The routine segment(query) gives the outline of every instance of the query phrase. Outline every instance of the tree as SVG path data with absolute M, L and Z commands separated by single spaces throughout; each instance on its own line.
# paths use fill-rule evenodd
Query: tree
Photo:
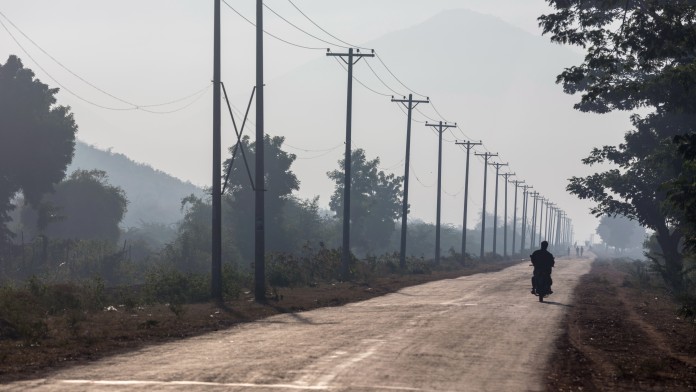
M 395 220 L 401 216 L 401 186 L 404 179 L 393 174 L 388 175 L 378 170 L 379 158 L 369 161 L 366 158 L 364 150 L 358 149 L 352 151 L 351 205 L 351 237 L 356 247 L 363 252 L 370 253 L 383 248 L 388 242 L 395 229 Z M 335 182 L 335 189 L 330 201 L 330 209 L 335 212 L 337 217 L 342 218 L 343 210 L 344 176 L 344 159 L 339 161 L 340 170 L 335 170 L 327 173 L 328 177 Z
M 687 135 L 675 136 L 675 142 L 678 146 L 679 152 L 684 159 L 684 163 L 679 177 L 665 186 L 668 193 L 668 200 L 672 207 L 679 211 L 684 215 L 681 223 L 681 228 L 685 235 L 685 245 L 688 251 L 692 253 L 696 253 L 696 134 L 691 134 Z
M 690 0 L 629 0 L 625 1 L 607 0 L 546 0 L 556 12 L 538 18 L 544 34 L 551 34 L 551 40 L 558 43 L 580 46 L 587 51 L 583 64 L 568 68 L 558 76 L 558 82 L 563 84 L 565 91 L 572 94 L 582 92 L 582 99 L 575 107 L 581 110 L 603 113 L 614 110 L 630 110 L 641 107 L 659 108 L 667 113 L 696 113 L 696 91 L 693 87 L 696 76 L 696 64 L 693 59 L 693 49 L 696 45 L 696 3 Z
M 23 216 L 24 226 L 31 229 L 34 217 L 36 217 L 36 228 L 38 232 L 51 238 L 64 239 L 102 240 L 115 244 L 121 235 L 119 225 L 125 214 L 128 202 L 125 193 L 121 188 L 109 184 L 107 175 L 104 171 L 96 170 L 77 170 L 71 174 L 69 178 L 56 185 L 53 193 L 44 196 L 37 211 L 32 213 L 32 209 L 27 209 Z
M 675 156 L 675 147 L 671 140 L 669 128 L 658 128 L 653 121 L 646 121 L 633 117 L 637 129 L 626 134 L 624 143 L 618 146 L 605 146 L 601 149 L 594 149 L 590 156 L 582 161 L 588 165 L 603 163 L 613 164 L 619 167 L 585 177 L 572 177 L 566 189 L 580 198 L 593 200 L 596 204 L 590 211 L 598 217 L 604 215 L 620 215 L 637 221 L 642 225 L 655 231 L 656 239 L 662 250 L 661 258 L 653 258 L 654 264 L 661 272 L 665 280 L 677 290 L 682 286 L 683 257 L 680 244 L 683 234 L 679 226 L 681 214 L 666 206 L 667 192 L 662 185 L 676 178 L 681 170 L 682 162 Z
M 683 168 L 683 161 L 671 139 L 678 135 L 693 132 L 696 118 L 696 64 L 692 58 L 696 43 L 696 3 L 684 0 L 667 1 L 655 0 L 630 1 L 596 0 L 546 0 L 557 12 L 538 18 L 545 34 L 550 34 L 553 42 L 580 46 L 586 49 L 586 57 L 581 65 L 568 68 L 556 79 L 568 94 L 582 93 L 581 101 L 575 107 L 580 110 L 604 113 L 614 110 L 631 110 L 649 107 L 654 112 L 642 117 L 635 115 L 631 118 L 636 129 L 626 133 L 624 144 L 594 149 L 583 164 L 609 163 L 619 167 L 585 177 L 572 177 L 567 189 L 579 197 L 597 202 L 591 211 L 596 215 L 624 215 L 655 231 L 663 255 L 652 259 L 666 281 L 677 291 L 682 290 L 683 264 L 680 242 L 683 236 L 681 224 L 684 214 L 669 205 L 664 184 L 675 180 Z
M 0 64 L 0 145 L 0 242 L 6 241 L 13 235 L 8 230 L 6 225 L 9 220 L 9 212 L 13 209 L 12 200 L 18 192 L 22 191 L 27 202 L 36 206 L 44 194 L 50 192 L 55 184 L 59 182 L 65 177 L 67 165 L 71 162 L 74 150 L 77 127 L 69 107 L 57 106 L 55 96 L 59 89 L 52 89 L 38 80 L 30 69 L 26 69 L 18 57 L 11 55 L 5 64 Z
M 620 216 L 615 217 L 603 216 L 596 230 L 597 234 L 601 237 L 604 243 L 617 249 L 622 251 L 631 248 L 637 248 L 641 247 L 645 239 L 646 234 L 645 229 L 636 223 L 636 222 Z
M 251 182 L 255 177 L 255 163 L 256 143 L 250 141 L 249 137 L 244 137 L 239 146 L 230 148 L 230 153 L 234 155 L 234 150 L 238 149 L 234 162 L 229 159 L 224 162 L 225 173 L 229 173 L 228 188 L 226 192 L 226 208 L 224 225 L 232 228 L 232 235 L 242 254 L 251 261 L 253 257 L 254 231 L 254 189 Z M 294 191 L 299 190 L 299 181 L 290 168 L 297 157 L 282 150 L 285 138 L 266 135 L 264 139 L 265 169 L 265 184 L 253 184 L 257 186 L 262 186 L 265 190 L 266 243 L 269 250 L 285 250 L 295 245 L 289 243 L 284 233 L 283 209 Z M 249 164 L 248 173 L 243 158 L 245 156 Z M 244 151 L 244 156 L 241 152 L 240 145 Z

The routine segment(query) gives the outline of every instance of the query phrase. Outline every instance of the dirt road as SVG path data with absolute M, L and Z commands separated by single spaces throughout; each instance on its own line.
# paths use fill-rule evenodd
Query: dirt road
M 108 358 L 87 365 L 64 370 L 47 378 L 0 386 L 0 390 L 100 391 L 137 390 L 273 391 L 277 390 L 324 391 L 531 391 L 543 389 L 542 378 L 546 362 L 578 278 L 589 271 L 590 260 L 559 260 L 554 271 L 554 294 L 542 305 L 529 292 L 531 267 L 525 262 L 496 273 L 482 274 L 414 286 L 393 294 L 350 305 L 274 317 L 227 330 Z

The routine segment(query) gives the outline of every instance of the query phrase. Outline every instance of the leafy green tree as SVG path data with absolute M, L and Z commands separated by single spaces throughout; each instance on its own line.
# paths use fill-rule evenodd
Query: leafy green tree
M 66 179 L 55 186 L 55 191 L 44 196 L 37 211 L 28 208 L 23 215 L 23 223 L 25 228 L 31 229 L 35 218 L 35 227 L 38 232 L 51 238 L 60 239 L 104 240 L 113 244 L 117 242 L 121 234 L 119 225 L 125 214 L 128 202 L 125 193 L 121 188 L 109 184 L 107 175 L 104 171 L 96 170 L 77 170 Z
M 397 177 L 393 174 L 386 174 L 378 169 L 379 163 L 379 157 L 368 162 L 363 149 L 357 149 L 352 152 L 351 205 L 351 238 L 353 243 L 358 250 L 365 253 L 372 253 L 384 249 L 395 229 L 395 220 L 401 216 L 401 189 L 403 178 Z M 344 159 L 339 161 L 340 170 L 335 170 L 328 173 L 329 178 L 335 182 L 335 189 L 330 201 L 330 209 L 336 213 L 337 218 L 342 218 L 343 210 L 344 168 Z
M 601 149 L 594 149 L 589 157 L 583 160 L 586 165 L 603 164 L 612 164 L 618 167 L 584 177 L 572 177 L 567 189 L 582 199 L 589 199 L 596 203 L 590 211 L 597 216 L 608 215 L 621 215 L 637 221 L 642 225 L 655 231 L 656 239 L 662 250 L 662 255 L 658 258 L 652 258 L 655 265 L 661 272 L 666 281 L 676 288 L 681 287 L 681 279 L 683 267 L 683 256 L 680 243 L 683 237 L 683 233 L 679 226 L 681 214 L 666 206 L 667 192 L 662 185 L 676 178 L 682 167 L 682 162 L 676 157 L 669 128 L 658 128 L 650 121 L 643 121 L 634 119 L 637 129 L 626 134 L 624 143 L 618 146 L 605 146 Z
M 266 243 L 269 250 L 285 250 L 295 245 L 288 242 L 284 232 L 285 224 L 283 210 L 287 203 L 291 199 L 293 191 L 299 190 L 299 181 L 290 168 L 297 157 L 282 150 L 285 137 L 273 137 L 266 135 L 264 141 L 265 171 L 265 184 L 253 184 L 257 186 L 263 186 L 265 190 Z M 247 159 L 249 172 L 245 166 L 241 150 L 237 151 L 234 163 L 229 159 L 224 163 L 225 173 L 229 173 L 228 186 L 226 192 L 225 220 L 226 226 L 231 227 L 232 235 L 239 249 L 248 260 L 253 259 L 254 229 L 254 193 L 251 179 L 255 179 L 255 167 L 256 143 L 250 141 L 249 137 L 244 137 L 241 143 Z M 236 146 L 229 149 L 231 154 L 240 147 Z
M 638 1 L 594 0 L 546 0 L 556 12 L 540 16 L 539 21 L 544 33 L 550 35 L 553 42 L 579 46 L 585 49 L 586 55 L 583 64 L 568 68 L 558 76 L 558 82 L 563 84 L 565 91 L 572 94 L 582 93 L 582 100 L 576 106 L 579 110 L 603 113 L 614 110 L 630 110 L 641 107 L 653 107 L 672 113 L 696 113 L 696 89 L 692 88 L 696 74 L 696 64 L 693 59 L 693 50 L 696 45 L 696 3 L 690 0 L 642 0 Z
M 67 165 L 71 162 L 74 150 L 77 126 L 68 106 L 56 106 L 55 95 L 59 89 L 52 89 L 38 80 L 30 69 L 25 68 L 18 57 L 11 55 L 5 64 L 0 64 L 0 207 L 0 241 L 6 241 L 11 235 L 6 225 L 9 220 L 9 212 L 13 209 L 12 200 L 18 192 L 22 191 L 27 202 L 36 206 L 43 195 L 53 190 L 53 185 L 59 182 L 65 177 Z
M 677 179 L 667 184 L 668 200 L 672 207 L 678 210 L 684 215 L 681 223 L 681 228 L 684 232 L 686 237 L 685 244 L 688 250 L 692 253 L 696 253 L 696 134 L 692 134 L 675 137 L 675 143 L 678 144 L 678 149 L 684 160 L 681 173 Z
M 640 248 L 645 240 L 646 234 L 645 229 L 633 221 L 621 216 L 611 217 L 607 216 L 603 216 L 596 230 L 597 234 L 601 237 L 604 243 L 621 251 L 631 248 Z
M 610 164 L 618 167 L 591 176 L 571 178 L 568 190 L 579 197 L 597 202 L 591 211 L 596 215 L 624 215 L 655 231 L 663 255 L 651 257 L 666 281 L 678 291 L 682 289 L 683 259 L 680 243 L 683 237 L 681 223 L 684 213 L 670 207 L 663 184 L 674 181 L 683 169 L 683 159 L 678 155 L 672 139 L 677 135 L 693 132 L 696 118 L 696 64 L 693 58 L 696 41 L 696 4 L 687 0 L 663 1 L 658 0 L 628 1 L 596 0 L 546 0 L 556 12 L 538 18 L 543 30 L 554 42 L 580 46 L 586 50 L 584 63 L 566 69 L 557 80 L 568 94 L 580 93 L 582 97 L 576 109 L 601 113 L 617 110 L 652 109 L 652 113 L 642 117 L 635 115 L 631 118 L 636 129 L 626 133 L 624 144 L 594 149 L 583 164 Z
M 335 248 L 339 247 L 340 239 L 340 223 L 333 217 L 327 215 L 320 210 L 319 203 L 319 196 L 312 199 L 304 200 L 296 197 L 292 197 L 286 201 L 283 212 L 284 234 L 288 243 L 294 245 L 283 250 L 294 253 L 302 251 L 305 246 Z

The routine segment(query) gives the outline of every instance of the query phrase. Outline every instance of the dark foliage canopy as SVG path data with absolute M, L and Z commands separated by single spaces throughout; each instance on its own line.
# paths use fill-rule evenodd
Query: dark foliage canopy
M 44 194 L 52 191 L 53 185 L 59 182 L 65 177 L 67 165 L 71 162 L 74 150 L 77 126 L 68 107 L 56 106 L 55 95 L 59 89 L 52 89 L 35 78 L 31 70 L 23 67 L 21 60 L 15 56 L 10 56 L 5 64 L 0 64 L 0 232 L 0 240 L 6 239 L 10 235 L 5 226 L 9 219 L 8 213 L 14 208 L 11 203 L 16 194 L 22 191 L 27 202 L 36 206 Z
M 557 77 L 567 93 L 582 93 L 582 101 L 575 106 L 580 110 L 603 113 L 615 110 L 629 110 L 647 106 L 674 113 L 696 113 L 696 53 L 696 1 L 690 0 L 546 0 L 557 12 L 539 17 L 544 34 L 550 34 L 552 42 L 579 46 L 585 49 L 586 55 L 583 64 L 568 68 Z
M 581 46 L 587 53 L 582 64 L 565 69 L 557 78 L 568 94 L 582 93 L 582 99 L 575 107 L 580 110 L 601 113 L 617 110 L 631 110 L 646 108 L 653 111 L 643 117 L 635 115 L 631 118 L 636 129 L 627 133 L 623 144 L 594 149 L 589 157 L 582 161 L 586 164 L 613 164 L 615 168 L 584 177 L 572 177 L 567 189 L 579 197 L 597 202 L 591 211 L 596 215 L 623 215 L 655 230 L 662 253 L 652 258 L 665 279 L 677 291 L 683 287 L 683 258 L 681 244 L 686 213 L 668 200 L 668 184 L 673 183 L 684 169 L 684 161 L 673 142 L 674 137 L 694 132 L 696 121 L 696 1 L 682 0 L 546 0 L 556 12 L 539 17 L 540 25 L 553 42 Z
M 39 233 L 55 239 L 103 240 L 114 243 L 119 239 L 120 233 L 119 225 L 126 211 L 128 202 L 124 191 L 120 188 L 109 184 L 107 175 L 104 171 L 94 170 L 77 170 L 71 174 L 69 178 L 56 185 L 53 193 L 44 196 L 36 211 L 29 209 L 23 213 L 24 226 L 28 228 L 34 227 Z
M 401 189 L 403 178 L 397 177 L 393 174 L 386 174 L 379 169 L 379 158 L 367 160 L 364 149 L 357 149 L 352 152 L 351 205 L 351 236 L 354 244 L 364 252 L 369 252 L 383 247 L 395 230 L 394 223 L 401 215 Z M 330 208 L 341 218 L 343 213 L 344 173 L 344 159 L 338 162 L 341 169 L 327 173 L 329 177 L 335 184 L 335 189 L 330 201 Z

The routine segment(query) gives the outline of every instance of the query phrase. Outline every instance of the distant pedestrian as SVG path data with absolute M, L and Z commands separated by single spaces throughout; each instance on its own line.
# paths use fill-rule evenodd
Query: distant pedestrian
M 582 257 L 584 252 L 584 248 L 582 245 L 580 248 L 580 256 Z
M 576 249 L 576 257 L 579 257 L 580 256 L 580 252 L 579 247 L 576 246 L 575 251 Z
M 571 252 L 571 248 L 569 247 L 568 246 L 567 252 L 567 256 L 570 257 Z

